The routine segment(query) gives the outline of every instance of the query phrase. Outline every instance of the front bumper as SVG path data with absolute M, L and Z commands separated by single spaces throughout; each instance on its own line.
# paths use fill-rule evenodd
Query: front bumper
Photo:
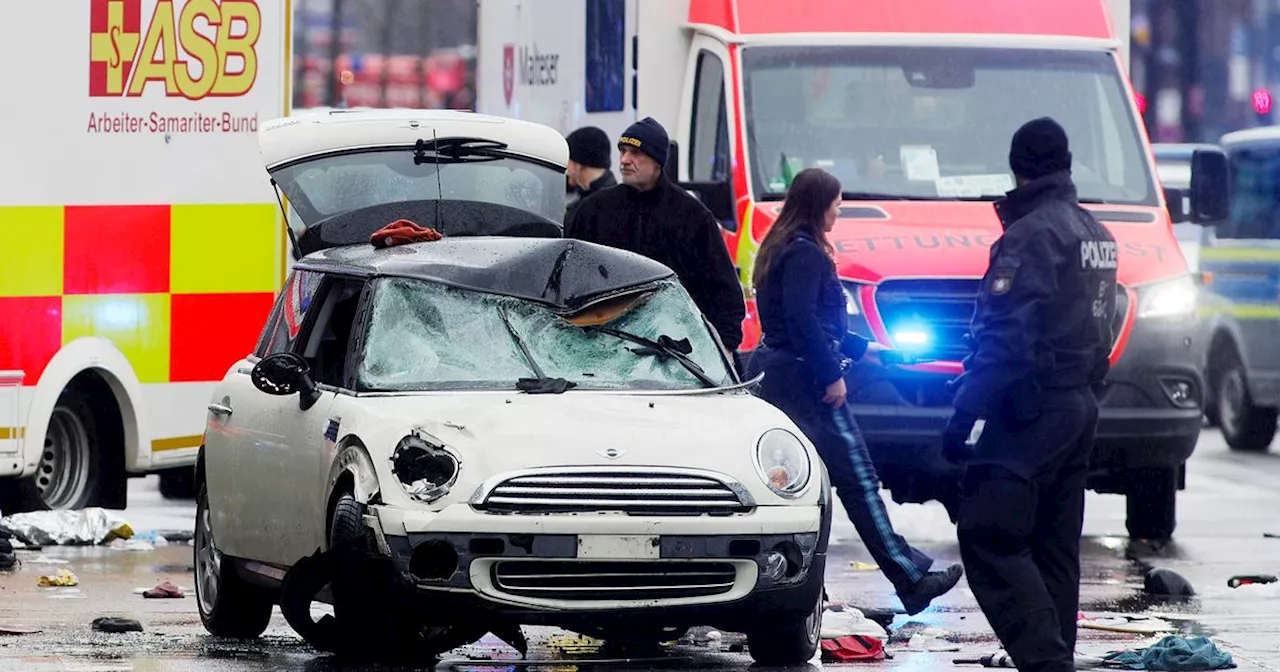
M 1137 320 L 1099 398 L 1099 421 L 1092 464 L 1097 470 L 1182 466 L 1192 453 L 1202 425 L 1203 377 L 1197 365 L 1202 347 L 1193 321 L 1149 323 Z M 950 376 L 936 374 L 854 367 L 846 376 L 854 413 L 877 466 L 888 471 L 918 463 L 921 452 L 940 445 L 941 434 L 953 410 L 944 387 Z M 1174 391 L 1185 385 L 1186 399 L 1179 399 Z
M 493 516 L 476 513 L 463 506 L 450 507 L 439 513 L 376 506 L 371 509 L 379 542 L 405 583 L 434 608 L 448 609 L 464 618 L 501 618 L 529 624 L 600 628 L 657 625 L 665 627 L 703 625 L 740 630 L 758 626 L 761 613 L 773 618 L 801 618 L 810 613 L 821 593 L 825 566 L 825 529 L 820 506 L 761 507 L 751 514 L 721 518 L 606 515 Z M 776 550 L 786 557 L 788 570 L 778 580 L 768 574 L 768 556 Z

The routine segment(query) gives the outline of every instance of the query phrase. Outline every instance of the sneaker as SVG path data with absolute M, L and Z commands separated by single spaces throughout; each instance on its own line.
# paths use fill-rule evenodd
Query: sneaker
M 930 572 L 915 585 L 908 594 L 900 595 L 905 611 L 910 615 L 915 615 L 923 611 L 928 607 L 932 600 L 950 591 L 959 581 L 963 575 L 962 565 L 954 564 L 942 571 Z

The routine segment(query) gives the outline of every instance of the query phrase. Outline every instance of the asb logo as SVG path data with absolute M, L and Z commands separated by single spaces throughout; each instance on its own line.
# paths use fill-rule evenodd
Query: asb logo
M 166 96 L 197 100 L 207 97 L 236 97 L 248 93 L 256 80 L 258 64 L 256 45 L 262 30 L 261 12 L 255 0 L 189 0 L 175 8 L 175 0 L 158 0 L 144 30 L 142 23 L 142 0 L 91 0 L 89 96 L 94 97 L 139 97 L 148 82 L 163 82 Z
M 504 45 L 503 60 L 503 82 L 505 103 L 509 107 L 511 104 L 514 88 L 515 72 L 515 45 L 511 44 Z

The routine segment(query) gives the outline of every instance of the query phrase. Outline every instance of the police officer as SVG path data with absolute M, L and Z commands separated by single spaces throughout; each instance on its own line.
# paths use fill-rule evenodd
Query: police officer
M 957 526 L 962 559 L 975 597 L 1018 670 L 1073 670 L 1079 590 L 1079 552 L 1087 468 L 1099 412 L 1093 388 L 1107 375 L 1116 297 L 1117 246 L 1111 234 L 1077 201 L 1066 132 L 1054 120 L 1042 118 L 1026 123 L 1011 139 L 1010 164 L 1018 186 L 995 206 L 1005 232 L 992 248 L 988 270 L 982 281 L 972 325 L 972 348 L 956 391 L 955 412 L 944 433 L 944 453 L 965 466 Z M 966 441 L 979 417 L 986 423 L 972 451 Z

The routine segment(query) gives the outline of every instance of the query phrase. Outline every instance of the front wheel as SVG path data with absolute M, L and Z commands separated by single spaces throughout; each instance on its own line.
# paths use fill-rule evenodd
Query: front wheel
M 802 620 L 791 620 L 782 622 L 771 628 L 747 632 L 749 650 L 753 659 L 760 665 L 779 667 L 804 664 L 811 660 L 818 651 L 822 613 L 822 600 L 820 595 L 811 613 Z M 777 622 L 767 616 L 759 620 L 763 623 Z
M 249 639 L 258 637 L 266 630 L 272 614 L 273 600 L 268 592 L 243 580 L 239 575 L 231 558 L 225 556 L 217 549 L 212 530 L 206 483 L 200 482 L 197 500 L 196 525 L 194 538 L 195 590 L 200 617 L 207 631 L 216 636 Z
M 1278 414 L 1276 408 L 1256 406 L 1248 388 L 1245 368 L 1238 355 L 1232 353 L 1224 358 L 1223 369 L 1219 375 L 1216 390 L 1219 426 L 1228 445 L 1232 450 L 1248 452 L 1262 452 L 1268 449 L 1277 431 Z

